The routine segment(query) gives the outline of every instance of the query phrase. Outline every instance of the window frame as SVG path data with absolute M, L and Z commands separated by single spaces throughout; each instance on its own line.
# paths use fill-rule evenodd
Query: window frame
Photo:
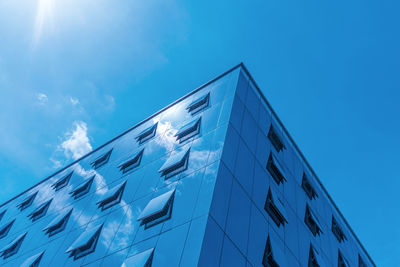
M 268 172 L 272 177 L 277 184 L 278 185 L 282 184 L 287 181 L 285 177 L 286 175 L 282 167 L 271 151 L 267 163 L 266 168 Z
M 90 164 L 94 169 L 98 169 L 108 163 L 112 153 L 113 149 L 112 147 L 110 150 L 98 157 L 92 162 Z
M 189 104 L 186 109 L 192 116 L 197 114 L 204 110 L 210 106 L 210 92 L 209 92 L 204 95 L 198 98 Z
M 193 120 L 187 124 L 183 125 L 175 135 L 174 135 L 179 143 L 182 143 L 188 140 L 189 140 L 199 134 L 200 134 L 201 122 L 201 117 L 194 120 Z
M 75 171 L 72 171 L 70 172 L 62 177 L 63 178 L 58 179 L 52 186 L 53 188 L 56 192 L 64 188 L 68 185 L 71 178 L 74 172 Z
M 113 188 L 109 189 L 105 195 L 107 195 L 106 197 L 96 203 L 98 206 L 99 209 L 100 207 L 102 211 L 106 210 L 120 203 L 120 202 L 122 198 L 127 181 L 126 179 L 125 181 L 119 184 L 114 186 Z
M 156 122 L 156 123 L 149 127 L 145 129 L 137 135 L 135 139 L 136 139 L 139 144 L 143 144 L 145 143 L 154 137 L 155 137 L 157 130 L 158 126 L 158 122 Z
M 27 216 L 34 222 L 45 216 L 50 205 L 53 199 L 51 199 L 49 200 L 44 202 L 40 205 L 32 212 Z
M 266 200 L 264 205 L 264 209 L 269 215 L 276 225 L 279 227 L 282 225 L 285 226 L 286 222 L 287 224 L 288 222 L 285 215 L 286 215 L 286 211 L 283 204 L 277 195 L 272 191 L 270 186 L 268 191 Z
M 129 158 L 119 165 L 118 166 L 118 167 L 123 174 L 125 174 L 139 167 L 141 163 L 142 158 L 144 153 L 144 147 L 142 150 L 137 153 L 132 157 Z
M 323 233 L 321 226 L 317 217 L 314 212 L 311 208 L 307 202 L 306 207 L 304 219 L 304 222 L 308 227 L 311 232 L 314 236 L 319 235 L 322 233 Z

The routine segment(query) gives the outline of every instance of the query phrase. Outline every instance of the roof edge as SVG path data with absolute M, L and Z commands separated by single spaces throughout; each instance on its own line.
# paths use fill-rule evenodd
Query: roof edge
M 102 145 L 91 151 L 85 155 L 74 161 L 62 168 L 53 173 L 17 195 L 6 201 L 0 204 L 0 208 L 37 186 L 46 181 L 77 163 L 82 160 L 94 153 L 121 137 L 143 124 L 161 113 L 172 106 L 182 101 L 186 98 L 190 96 L 223 77 L 237 69 L 241 67 L 244 67 L 243 63 L 240 63 L 237 65 L 213 79 L 207 82 L 188 93 L 182 97 L 181 97 L 165 107 L 154 113 L 150 116 L 131 127 Z

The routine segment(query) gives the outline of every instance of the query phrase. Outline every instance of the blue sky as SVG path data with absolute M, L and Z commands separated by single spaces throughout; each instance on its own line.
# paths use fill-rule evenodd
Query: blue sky
M 379 266 L 398 266 L 400 255 L 399 175 L 400 125 L 399 121 L 400 107 L 400 67 L 399 2 L 390 0 L 372 1 L 367 0 L 309 1 L 191 1 L 165 0 L 143 1 L 70 0 L 66 1 L 40 0 L 2 0 L 0 4 L 0 145 L 0 203 L 37 182 L 67 163 L 96 147 L 198 86 L 240 62 L 244 62 L 368 251 Z

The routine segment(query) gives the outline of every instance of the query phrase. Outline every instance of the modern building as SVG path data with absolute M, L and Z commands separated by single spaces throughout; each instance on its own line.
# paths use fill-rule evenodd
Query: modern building
M 65 167 L 0 206 L 0 266 L 151 266 L 155 267 L 176 266 L 230 266 L 264 267 L 271 266 L 357 266 L 362 267 L 375 265 L 303 156 L 244 66 L 240 64 L 232 69 L 181 98 L 80 159 Z

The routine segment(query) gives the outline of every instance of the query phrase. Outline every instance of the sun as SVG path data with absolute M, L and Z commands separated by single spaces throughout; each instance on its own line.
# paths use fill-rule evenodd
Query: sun
M 38 5 L 37 12 L 35 20 L 34 32 L 33 37 L 33 46 L 36 47 L 40 41 L 40 39 L 42 35 L 44 27 L 48 25 L 50 26 L 52 25 L 53 15 L 53 0 L 38 0 Z

